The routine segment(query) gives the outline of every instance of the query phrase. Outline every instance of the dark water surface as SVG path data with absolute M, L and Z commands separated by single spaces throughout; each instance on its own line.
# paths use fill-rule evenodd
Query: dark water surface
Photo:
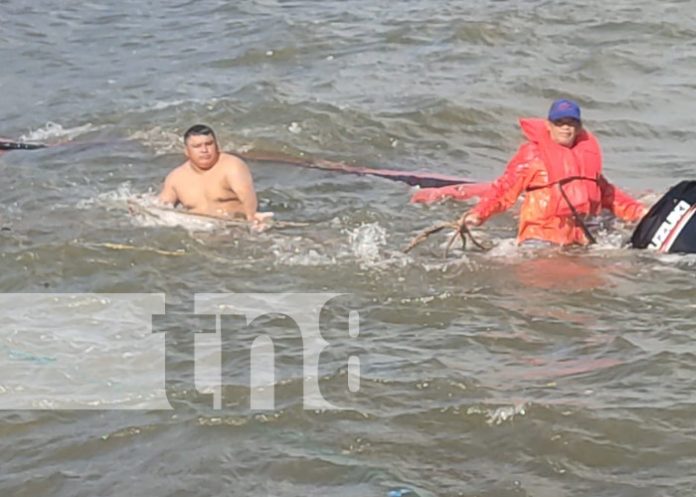
M 514 248 L 515 218 L 512 212 L 487 222 L 480 235 L 499 244 L 491 253 L 457 250 L 443 262 L 444 234 L 404 256 L 400 249 L 415 233 L 437 221 L 455 219 L 466 206 L 450 202 L 428 206 L 408 204 L 411 189 L 402 183 L 297 168 L 276 163 L 250 162 L 262 205 L 280 220 L 308 222 L 308 226 L 258 233 L 144 222 L 127 215 L 126 200 L 154 193 L 168 170 L 182 161 L 179 135 L 201 120 L 215 127 L 224 148 L 300 153 L 376 167 L 429 170 L 487 180 L 496 177 L 520 141 L 516 118 L 543 114 L 552 99 L 567 95 L 581 102 L 586 125 L 601 138 L 607 176 L 632 193 L 650 198 L 680 180 L 692 178 L 696 120 L 696 1 L 684 1 L 338 1 L 77 2 L 0 0 L 0 135 L 60 145 L 42 150 L 0 156 L 0 291 L 0 496 L 383 496 L 400 487 L 420 496 L 560 496 L 692 497 L 696 488 L 696 346 L 691 342 L 696 305 L 696 258 L 638 253 L 621 248 L 629 226 L 604 235 L 591 251 L 521 250 Z M 303 368 L 303 353 L 314 344 L 288 317 L 264 313 L 249 325 L 221 318 L 227 344 L 218 369 L 225 376 L 221 391 L 191 383 L 193 332 L 214 329 L 214 319 L 193 315 L 196 293 L 274 293 L 264 305 L 274 307 L 277 294 L 336 294 L 319 316 L 327 347 L 319 360 L 318 379 Z M 274 339 L 275 389 L 250 390 L 249 343 L 263 333 Z M 167 316 L 155 319 L 153 335 L 136 317 L 143 308 L 161 312 L 166 298 Z M 249 409 L 254 394 L 275 390 L 273 408 Z M 339 410 L 306 402 L 310 383 Z M 350 355 L 360 359 L 360 390 L 353 393 Z M 166 333 L 177 341 L 167 348 L 166 396 L 162 350 Z M 61 294 L 126 294 L 65 298 Z M 220 406 L 198 392 L 215 392 Z

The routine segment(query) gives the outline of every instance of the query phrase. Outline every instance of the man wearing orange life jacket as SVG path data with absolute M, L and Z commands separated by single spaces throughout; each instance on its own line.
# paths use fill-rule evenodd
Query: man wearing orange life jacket
M 525 196 L 521 209 L 517 242 L 521 243 L 527 240 L 539 240 L 561 245 L 579 244 L 584 245 L 595 242 L 583 221 L 588 217 L 599 215 L 603 208 L 610 210 L 615 216 L 628 221 L 638 221 L 647 211 L 646 207 L 610 183 L 602 174 L 602 159 L 599 145 L 595 137 L 582 127 L 579 106 L 571 100 L 561 99 L 553 102 L 548 113 L 548 119 L 520 119 L 520 123 L 527 140 L 509 162 L 503 175 L 496 180 L 475 206 L 460 218 L 459 223 L 477 226 L 493 215 L 504 211 L 511 207 L 523 192 Z

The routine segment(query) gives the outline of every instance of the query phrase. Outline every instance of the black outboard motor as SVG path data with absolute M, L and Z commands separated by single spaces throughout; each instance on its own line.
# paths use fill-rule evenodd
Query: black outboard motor
M 631 245 L 635 248 L 655 250 L 666 253 L 696 253 L 696 201 L 696 181 L 682 181 L 667 192 L 648 212 L 636 227 L 631 238 Z

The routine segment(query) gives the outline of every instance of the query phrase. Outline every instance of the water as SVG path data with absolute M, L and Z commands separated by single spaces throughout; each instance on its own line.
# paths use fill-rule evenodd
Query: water
M 301 169 L 274 163 L 251 163 L 263 210 L 274 210 L 277 219 L 310 223 L 307 227 L 253 234 L 194 226 L 154 226 L 127 215 L 126 200 L 153 195 L 165 174 L 182 160 L 179 135 L 196 121 L 213 125 L 224 148 L 281 151 L 392 169 L 424 169 L 488 180 L 498 175 L 520 141 L 516 118 L 542 114 L 552 99 L 567 95 L 580 101 L 586 124 L 601 138 L 607 176 L 630 192 L 650 198 L 691 174 L 696 125 L 693 74 L 696 64 L 696 6 L 693 1 L 572 2 L 337 1 L 69 2 L 0 1 L 1 135 L 62 145 L 38 151 L 2 155 L 0 287 L 5 295 L 0 356 L 0 401 L 6 406 L 23 399 L 34 409 L 5 409 L 0 416 L 0 494 L 9 496 L 232 495 L 381 496 L 394 492 L 422 496 L 562 496 L 691 497 L 696 489 L 693 376 L 694 258 L 631 252 L 620 247 L 629 227 L 604 235 L 591 251 L 517 250 L 513 212 L 487 222 L 480 235 L 499 244 L 490 254 L 456 250 L 443 262 L 444 234 L 405 255 L 400 250 L 423 227 L 457 217 L 466 206 L 450 202 L 427 206 L 408 204 L 409 187 L 396 182 Z M 232 326 L 221 368 L 225 375 L 220 410 L 192 387 L 187 352 L 194 330 L 212 325 L 192 315 L 195 293 L 336 293 L 322 317 L 329 347 L 321 359 L 318 383 L 325 398 L 347 409 L 304 409 L 303 340 L 287 317 L 262 316 L 247 327 Z M 179 337 L 170 357 L 169 400 L 163 410 L 162 369 L 156 353 L 165 335 L 138 328 L 133 309 L 78 295 L 73 307 L 51 307 L 53 293 L 159 294 L 166 297 L 167 315 L 153 325 Z M 275 365 L 274 409 L 250 410 L 249 343 L 264 332 L 273 338 Z M 351 392 L 350 355 L 360 356 L 360 391 Z M 359 336 L 348 334 L 349 311 L 359 313 Z M 34 326 L 22 333 L 21 317 Z

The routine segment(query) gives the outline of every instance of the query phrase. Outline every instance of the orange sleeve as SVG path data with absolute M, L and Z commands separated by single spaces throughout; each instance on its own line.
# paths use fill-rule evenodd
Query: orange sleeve
M 412 195 L 411 202 L 416 203 L 430 203 L 447 198 L 449 198 L 460 201 L 464 201 L 476 196 L 480 198 L 487 194 L 490 188 L 490 183 L 485 183 L 471 183 L 447 186 L 443 187 L 421 188 Z
M 647 211 L 647 207 L 628 194 L 612 184 L 601 174 L 598 182 L 602 193 L 602 207 L 608 209 L 617 217 L 626 221 L 636 221 L 643 217 Z
M 534 148 L 531 144 L 527 143 L 522 145 L 516 154 L 507 165 L 503 174 L 492 183 L 488 192 L 471 211 L 483 221 L 495 214 L 502 212 L 512 207 L 518 198 L 528 187 L 535 173 L 535 169 L 530 164 L 535 157 Z

